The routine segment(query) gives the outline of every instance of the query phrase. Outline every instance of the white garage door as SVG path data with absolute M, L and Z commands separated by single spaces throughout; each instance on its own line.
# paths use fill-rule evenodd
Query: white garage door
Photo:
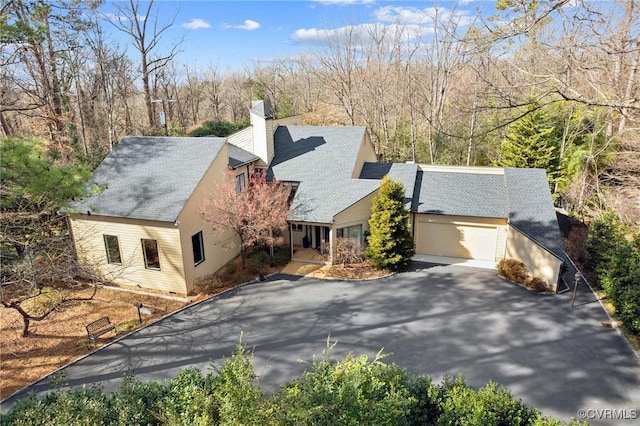
M 458 223 L 421 221 L 418 217 L 416 231 L 416 253 L 426 255 L 494 261 L 495 260 L 498 237 L 497 227 L 493 225 Z

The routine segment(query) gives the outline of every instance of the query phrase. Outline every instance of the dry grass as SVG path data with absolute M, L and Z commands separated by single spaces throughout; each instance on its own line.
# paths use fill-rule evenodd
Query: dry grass
M 30 326 L 30 337 L 22 338 L 22 317 L 14 310 L 0 307 L 0 399 L 4 399 L 17 390 L 28 385 L 49 373 L 100 346 L 114 339 L 115 334 L 111 333 L 101 336 L 95 346 L 89 343 L 85 327 L 88 323 L 107 315 L 116 326 L 119 333 L 124 333 L 139 327 L 137 309 L 133 305 L 133 300 L 155 308 L 153 315 L 143 317 L 143 324 L 147 324 L 185 305 L 185 302 L 148 295 L 140 295 L 129 292 L 100 288 L 93 300 L 69 303 L 54 312 L 41 322 L 32 322 Z M 91 289 L 75 290 L 81 294 L 90 293 Z

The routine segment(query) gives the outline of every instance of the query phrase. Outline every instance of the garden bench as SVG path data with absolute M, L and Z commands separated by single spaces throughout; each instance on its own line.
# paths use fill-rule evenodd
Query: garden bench
M 104 334 L 115 330 L 115 325 L 112 324 L 107 316 L 101 318 L 86 325 L 86 328 L 88 335 L 89 340 L 93 343 L 95 343 L 96 338 Z

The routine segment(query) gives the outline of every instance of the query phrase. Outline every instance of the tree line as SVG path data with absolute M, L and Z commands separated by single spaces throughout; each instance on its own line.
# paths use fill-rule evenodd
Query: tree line
M 160 14 L 157 3 L 135 0 L 119 3 L 117 17 L 107 17 L 99 13 L 100 1 L 10 0 L 0 7 L 0 129 L 7 136 L 22 134 L 44 138 L 63 160 L 79 159 L 95 164 L 125 135 L 164 134 L 158 113 L 167 113 L 167 133 L 182 136 L 207 121 L 241 122 L 247 118 L 247 107 L 252 99 L 269 99 L 276 117 L 305 114 L 306 124 L 366 126 L 382 160 L 465 165 L 535 167 L 547 168 L 557 204 L 584 215 L 613 207 L 624 219 L 637 220 L 637 189 L 640 185 L 640 136 L 637 129 L 640 106 L 638 63 L 640 59 L 640 7 L 636 1 L 568 1 L 498 0 L 493 18 L 479 14 L 469 23 L 469 16 L 456 13 L 459 5 L 450 5 L 451 13 L 438 13 L 420 33 L 408 25 L 345 25 L 320 45 L 292 58 L 266 63 L 257 62 L 240 70 L 223 72 L 215 65 L 199 68 L 177 61 L 182 39 L 163 49 L 160 42 L 175 22 L 175 15 Z M 107 35 L 107 26 L 124 33 L 137 54 L 133 56 Z

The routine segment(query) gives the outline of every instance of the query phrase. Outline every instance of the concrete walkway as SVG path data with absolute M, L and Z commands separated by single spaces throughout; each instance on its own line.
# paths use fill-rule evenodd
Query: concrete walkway
M 66 368 L 65 372 L 69 386 L 101 384 L 107 392 L 119 387 L 125 373 L 130 370 L 141 380 L 172 378 L 181 368 L 196 367 L 208 371 L 211 365 L 230 355 L 242 335 L 245 346 L 254 349 L 255 368 L 264 390 L 274 391 L 283 383 L 300 375 L 315 355 L 321 355 L 328 339 L 338 342 L 332 355 L 338 359 L 348 351 L 373 356 L 381 349 L 391 355 L 386 359 L 414 372 L 425 373 L 440 382 L 444 374 L 461 374 L 471 386 L 481 386 L 490 380 L 504 384 L 518 397 L 549 415 L 565 420 L 577 415 L 579 409 L 597 410 L 640 410 L 640 363 L 623 338 L 614 330 L 602 327 L 600 323 L 609 319 L 591 293 L 580 292 L 575 308 L 570 307 L 571 293 L 541 296 L 502 280 L 493 271 L 453 265 L 437 266 L 424 264 L 413 271 L 378 280 L 356 283 L 279 275 L 263 283 L 246 286 L 191 307 L 126 337 Z M 40 393 L 50 389 L 49 380 L 43 380 L 27 390 Z M 591 424 L 637 424 L 637 420 L 600 421 L 590 419 Z M 16 398 L 26 396 L 25 392 L 1 403 L 4 412 Z

